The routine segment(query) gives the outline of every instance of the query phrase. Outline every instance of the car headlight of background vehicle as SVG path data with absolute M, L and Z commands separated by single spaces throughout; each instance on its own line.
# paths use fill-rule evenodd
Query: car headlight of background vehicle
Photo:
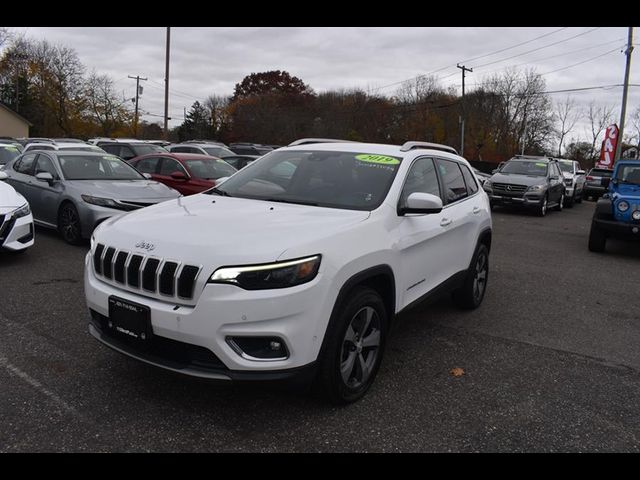
M 632 214 L 632 219 L 637 221 L 640 220 L 640 210 L 635 210 Z
M 618 203 L 617 207 L 620 212 L 626 212 L 629 208 L 629 203 L 623 200 Z
M 97 197 L 83 194 L 81 196 L 84 201 L 90 204 L 111 208 L 121 208 L 119 204 L 115 200 L 107 198 Z
M 539 184 L 537 185 L 533 185 L 528 188 L 528 191 L 535 191 L 533 192 L 540 191 L 541 191 L 547 186 L 543 184 Z
M 14 214 L 13 214 L 15 218 L 19 218 L 24 217 L 30 214 L 31 214 L 31 212 L 29 204 L 28 203 L 14 211 Z
M 223 283 L 236 285 L 247 290 L 254 290 L 284 288 L 290 287 L 308 282 L 315 278 L 319 270 L 321 255 L 314 255 L 307 257 L 287 261 L 251 266 L 225 267 L 217 269 L 209 279 L 209 283 Z

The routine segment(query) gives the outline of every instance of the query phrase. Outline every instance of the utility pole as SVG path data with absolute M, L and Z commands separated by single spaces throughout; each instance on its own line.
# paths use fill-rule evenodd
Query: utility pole
M 464 156 L 464 142 L 465 120 L 465 76 L 466 71 L 473 72 L 473 68 L 467 68 L 463 65 L 457 64 L 457 68 L 460 68 L 462 72 L 462 116 L 460 117 L 461 131 L 461 141 L 460 156 Z
M 169 83 L 169 69 L 170 47 L 170 27 L 167 27 L 166 34 L 166 55 L 165 78 L 165 98 L 164 121 L 164 139 L 167 140 L 168 138 L 168 113 Z
M 139 84 L 140 80 L 146 81 L 149 79 L 141 77 L 139 75 L 134 77 L 129 75 L 128 78 L 136 80 L 136 87 L 135 106 L 134 129 L 134 137 L 137 137 L 138 133 L 138 108 L 139 100 L 140 88 Z
M 620 159 L 622 146 L 625 122 L 627 99 L 630 72 L 631 56 L 633 49 L 633 27 L 628 27 L 628 40 L 626 53 L 626 63 L 624 84 L 622 102 L 618 139 L 614 158 L 614 162 Z

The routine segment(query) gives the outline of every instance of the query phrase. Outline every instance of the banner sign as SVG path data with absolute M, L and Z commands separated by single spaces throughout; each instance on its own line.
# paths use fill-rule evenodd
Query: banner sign
M 605 136 L 603 141 L 599 160 L 596 163 L 595 167 L 600 168 L 613 169 L 614 163 L 614 157 L 618 140 L 618 136 L 619 130 L 617 125 L 613 124 L 605 129 Z

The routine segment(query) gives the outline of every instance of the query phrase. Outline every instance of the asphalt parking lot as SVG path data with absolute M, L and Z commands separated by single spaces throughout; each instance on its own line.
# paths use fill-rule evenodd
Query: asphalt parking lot
M 261 387 L 212 384 L 185 377 L 134 361 L 103 347 L 88 334 L 82 280 L 84 256 L 89 246 L 69 247 L 54 232 L 36 229 L 36 245 L 24 255 L 0 254 L 0 452 L 63 451 L 131 451 L 288 452 L 345 451 L 349 452 L 536 451 L 640 451 L 640 249 L 640 245 L 609 241 L 605 255 L 587 251 L 587 239 L 594 202 L 584 202 L 560 213 L 551 211 L 546 218 L 502 210 L 493 211 L 494 233 L 488 291 L 483 304 L 476 312 L 458 312 L 447 298 L 402 315 L 391 339 L 377 380 L 364 400 L 347 407 L 336 408 L 306 395 Z M 456 367 L 465 370 L 458 378 L 449 372 Z

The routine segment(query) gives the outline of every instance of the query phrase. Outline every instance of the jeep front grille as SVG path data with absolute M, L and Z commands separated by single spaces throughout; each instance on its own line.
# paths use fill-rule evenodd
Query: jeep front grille
M 113 247 L 107 247 L 102 244 L 97 244 L 92 258 L 95 274 L 128 289 L 137 290 L 142 294 L 156 294 L 166 297 L 178 297 L 184 299 L 192 299 L 194 294 L 195 282 L 202 267 L 182 264 L 178 262 L 152 256 L 146 256 L 124 250 L 118 250 Z

